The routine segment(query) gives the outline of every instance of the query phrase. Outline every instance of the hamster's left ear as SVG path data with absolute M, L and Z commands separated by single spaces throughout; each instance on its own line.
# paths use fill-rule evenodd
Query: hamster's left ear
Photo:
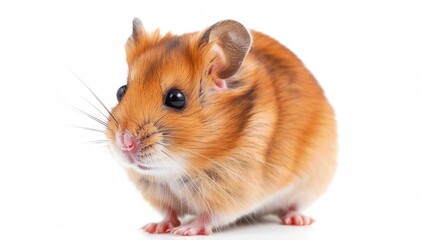
M 233 76 L 240 68 L 252 45 L 252 38 L 248 30 L 239 22 L 232 20 L 225 20 L 216 23 L 207 29 L 202 35 L 200 39 L 199 45 L 211 44 L 211 49 L 209 50 L 215 52 L 215 60 L 210 67 L 211 71 L 216 73 L 220 79 L 227 79 Z

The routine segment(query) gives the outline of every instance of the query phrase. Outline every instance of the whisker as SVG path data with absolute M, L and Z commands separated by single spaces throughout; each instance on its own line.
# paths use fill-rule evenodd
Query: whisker
M 99 123 L 107 128 L 108 128 L 108 126 L 107 122 L 106 122 L 102 120 L 97 117 L 90 114 L 71 105 L 64 103 L 73 110 L 93 120 Z
M 156 134 L 160 133 L 164 136 L 168 134 L 170 132 L 167 130 L 159 130 L 155 132 L 152 134 Z
M 104 150 L 105 149 L 109 149 L 109 144 L 107 143 L 95 141 L 90 141 L 88 142 L 82 142 L 82 144 L 85 144 L 92 145 L 91 148 L 99 148 Z
M 71 70 L 72 72 L 80 81 L 89 91 L 103 107 L 105 109 L 115 122 L 117 127 L 119 124 L 117 120 L 113 114 L 112 113 L 100 99 L 90 87 L 85 83 L 81 77 L 76 74 L 73 70 Z
M 109 143 L 111 141 L 107 140 L 95 140 L 93 141 L 87 141 L 82 143 L 85 144 L 101 144 L 106 143 L 106 147 L 108 142 Z
M 69 127 L 76 128 L 86 130 L 98 132 L 106 134 L 106 132 L 107 131 L 103 130 L 92 128 L 80 126 L 76 126 L 72 125 Z
M 166 114 L 164 114 L 164 115 L 159 118 L 159 119 L 155 121 L 153 125 L 157 126 L 158 122 L 163 118 L 168 115 Z
M 107 114 L 105 114 L 98 108 L 87 99 L 84 97 L 80 95 L 79 96 L 91 106 L 96 110 L 107 120 L 108 120 L 108 116 L 105 115 Z

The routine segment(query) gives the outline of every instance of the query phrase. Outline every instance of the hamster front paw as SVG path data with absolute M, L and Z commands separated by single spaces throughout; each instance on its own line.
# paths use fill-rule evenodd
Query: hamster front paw
M 158 234 L 167 233 L 172 229 L 179 226 L 181 224 L 175 212 L 174 211 L 170 211 L 161 222 L 155 223 L 150 223 L 142 227 L 141 230 L 148 233 L 153 234 Z
M 202 213 L 202 214 L 195 219 L 195 220 L 188 224 L 178 227 L 171 229 L 169 232 L 176 235 L 188 236 L 201 235 L 208 235 L 212 234 L 210 223 L 211 222 L 210 217 L 207 213 Z

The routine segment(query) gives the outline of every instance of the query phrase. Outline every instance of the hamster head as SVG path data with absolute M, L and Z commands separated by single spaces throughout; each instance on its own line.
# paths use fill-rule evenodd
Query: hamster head
M 123 165 L 145 175 L 183 174 L 183 172 L 197 171 L 218 164 L 238 142 L 241 133 L 245 127 L 239 122 L 248 117 L 247 112 L 251 104 L 251 91 L 239 91 L 228 86 L 241 69 L 252 43 L 251 35 L 246 28 L 236 21 L 228 20 L 219 22 L 202 32 L 177 36 L 168 33 L 162 37 L 158 31 L 147 33 L 138 18 L 133 20 L 133 32 L 126 44 L 127 61 L 129 68 L 128 80 L 117 92 L 118 103 L 112 110 L 112 116 L 108 122 L 108 136 L 111 141 L 111 148 Z

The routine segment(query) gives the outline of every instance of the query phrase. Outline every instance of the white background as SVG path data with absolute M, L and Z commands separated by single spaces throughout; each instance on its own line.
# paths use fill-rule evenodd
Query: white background
M 262 31 L 281 41 L 299 56 L 320 82 L 336 111 L 339 129 L 340 145 L 338 173 L 327 193 L 305 212 L 318 220 L 312 227 L 286 227 L 270 221 L 251 226 L 243 226 L 218 233 L 208 238 L 221 239 L 233 238 L 246 239 L 299 239 L 424 238 L 427 233 L 427 175 L 428 155 L 427 110 L 428 55 L 428 10 L 422 1 L 374 1 L 354 3 L 334 2 L 292 4 L 287 1 L 234 2 L 217 0 L 213 1 L 123 1 L 116 3 L 81 1 L 15 1 L 1 4 L 1 51 L 2 55 L 1 82 L 2 155 L 0 159 L 1 177 L 1 219 L 0 234 L 8 234 L 7 239 L 169 239 L 172 235 L 154 236 L 140 233 L 136 230 L 145 223 L 160 220 L 160 216 L 145 203 L 125 176 L 124 172 L 102 145 L 85 143 L 89 141 L 106 139 L 101 135 L 86 132 L 69 126 L 96 126 L 89 120 L 70 109 L 67 104 L 98 114 L 83 98 L 97 104 L 73 73 L 79 75 L 109 107 L 115 105 L 117 88 L 125 83 L 127 72 L 125 61 L 124 43 L 131 32 L 131 19 L 139 16 L 147 29 L 152 30 L 158 27 L 164 32 L 182 33 L 201 30 L 220 20 L 229 18 L 238 20 L 250 28 Z

